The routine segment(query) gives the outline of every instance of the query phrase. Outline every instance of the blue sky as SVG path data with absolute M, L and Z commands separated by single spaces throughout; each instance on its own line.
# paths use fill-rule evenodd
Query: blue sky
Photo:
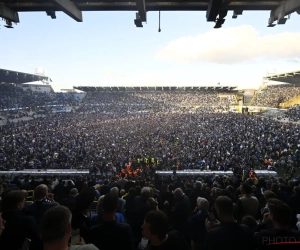
M 148 23 L 142 28 L 136 28 L 133 22 L 135 12 L 83 12 L 84 23 L 78 23 L 63 13 L 57 13 L 57 19 L 54 20 L 42 13 L 20 13 L 20 23 L 13 29 L 5 29 L 1 25 L 0 68 L 33 73 L 38 66 L 45 69 L 48 76 L 52 78 L 54 89 L 67 88 L 82 85 L 94 86 L 157 85 L 213 85 L 219 82 L 223 85 L 238 85 L 243 88 L 257 88 L 261 83 L 268 70 L 275 69 L 278 73 L 299 70 L 300 46 L 297 46 L 300 37 L 299 26 L 300 15 L 293 14 L 285 25 L 266 28 L 270 12 L 246 12 L 233 21 L 230 13 L 222 29 L 213 30 L 214 23 L 206 23 L 205 12 L 161 12 L 161 26 L 162 32 L 158 34 L 158 12 L 148 12 Z

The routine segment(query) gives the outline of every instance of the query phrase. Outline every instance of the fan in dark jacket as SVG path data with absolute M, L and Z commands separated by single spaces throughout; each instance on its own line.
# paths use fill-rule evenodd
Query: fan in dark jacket
M 209 202 L 204 198 L 200 197 L 198 197 L 197 202 L 197 206 L 188 220 L 188 226 L 191 240 L 191 244 L 192 250 L 198 250 L 203 249 L 205 239 L 207 232 L 207 231 L 205 227 L 205 222 L 208 217 Z
M 3 208 L 2 217 L 5 222 L 4 225 L 4 229 L 0 237 L 0 249 L 4 249 L 17 250 L 21 249 L 23 244 L 26 239 L 30 239 L 31 243 L 29 249 L 30 250 L 38 250 L 42 249 L 42 245 L 39 236 L 39 232 L 37 223 L 33 217 L 24 215 L 22 212 L 25 202 L 25 192 L 17 190 L 14 190 L 9 192 L 3 196 L 3 200 L 2 207 Z

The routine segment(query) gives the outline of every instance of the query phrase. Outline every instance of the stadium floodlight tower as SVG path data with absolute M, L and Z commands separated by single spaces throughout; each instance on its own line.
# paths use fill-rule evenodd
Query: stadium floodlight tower
M 277 24 L 281 25 L 286 23 L 287 19 L 286 16 L 287 16 L 295 12 L 298 12 L 296 13 L 300 14 L 300 1 L 298 0 L 289 0 L 287 1 L 275 9 L 271 11 L 270 18 L 269 17 L 268 27 L 273 27 L 277 25 L 273 23 L 277 20 Z

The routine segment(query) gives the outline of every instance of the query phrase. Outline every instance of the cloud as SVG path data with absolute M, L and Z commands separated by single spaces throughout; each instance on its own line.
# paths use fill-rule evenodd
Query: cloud
M 224 28 L 210 31 L 206 33 L 195 36 L 182 37 L 171 42 L 157 53 L 156 58 L 160 59 L 191 63 L 196 62 L 207 62 L 223 64 L 234 64 L 260 58 L 268 60 L 274 60 L 281 59 L 292 61 L 300 59 L 300 48 L 299 44 L 300 38 L 300 32 L 286 32 L 278 34 L 266 35 L 262 35 L 251 26 L 246 25 L 232 28 Z

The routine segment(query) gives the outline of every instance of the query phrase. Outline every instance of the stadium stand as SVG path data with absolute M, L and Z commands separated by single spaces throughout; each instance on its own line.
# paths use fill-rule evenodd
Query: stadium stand
M 57 105 L 69 106 L 78 105 L 79 100 L 75 98 L 72 94 L 64 93 L 55 93 L 47 88 L 47 91 L 43 92 L 39 87 L 30 86 L 28 85 L 24 87 L 24 85 L 21 87 L 13 84 L 9 84 L 1 83 L 0 86 L 0 91 L 2 96 L 0 100 L 0 110 L 5 111 L 3 110 L 8 110 L 23 109 L 30 108 L 28 109 L 46 106 Z
M 261 91 L 260 93 L 256 94 L 253 100 L 252 104 L 253 106 L 270 107 L 277 108 L 279 107 L 281 103 L 283 103 L 300 95 L 300 86 L 289 84 L 284 84 L 282 85 L 272 85 L 268 86 Z
M 87 91 L 87 95 L 83 101 L 81 106 L 77 111 L 86 111 L 96 109 L 99 111 L 105 112 L 107 108 L 106 106 L 110 104 L 110 112 L 114 111 L 118 112 L 119 108 L 125 111 L 140 111 L 163 110 L 172 109 L 173 111 L 181 107 L 190 108 L 203 106 L 220 107 L 227 107 L 236 104 L 236 100 L 234 97 L 236 93 L 233 87 L 227 87 L 225 92 L 223 88 L 209 87 L 204 87 L 200 88 L 196 87 L 187 87 L 179 89 L 175 87 L 146 88 L 142 89 L 138 88 L 134 89 L 119 89 L 103 88 L 95 89 L 87 87 L 78 87 L 80 90 Z M 115 106 L 116 110 L 112 110 Z

